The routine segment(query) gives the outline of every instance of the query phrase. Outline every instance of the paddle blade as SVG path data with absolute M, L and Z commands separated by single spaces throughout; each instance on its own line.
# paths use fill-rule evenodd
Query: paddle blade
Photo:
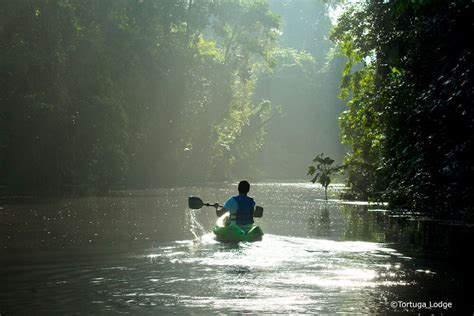
M 201 209 L 204 204 L 202 200 L 198 197 L 189 197 L 188 200 L 188 205 L 190 209 Z
M 256 205 L 254 212 L 253 217 L 260 218 L 264 217 L 263 216 L 263 207 L 257 206 Z

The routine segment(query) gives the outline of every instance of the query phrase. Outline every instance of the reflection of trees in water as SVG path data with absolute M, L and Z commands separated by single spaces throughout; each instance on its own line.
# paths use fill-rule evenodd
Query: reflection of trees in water
M 315 210 L 309 217 L 309 223 L 310 229 L 316 237 L 328 237 L 330 234 L 330 220 L 329 213 L 326 202 L 319 210 Z
M 394 214 L 389 211 L 370 210 L 367 206 L 357 205 L 349 205 L 325 202 L 316 204 L 308 219 L 308 229 L 314 237 L 326 238 L 352 241 L 356 240 L 383 243 L 390 243 L 410 252 L 444 256 L 455 258 L 463 257 L 466 252 L 466 240 L 474 240 L 474 227 L 454 221 L 423 218 L 399 214 Z
M 315 237 L 330 237 L 345 240 L 356 240 L 376 242 L 400 242 L 403 244 L 413 244 L 419 242 L 423 237 L 416 228 L 421 225 L 412 225 L 406 221 L 391 217 L 384 212 L 370 211 L 367 206 L 335 204 L 331 203 L 320 203 L 309 217 L 308 221 L 309 229 Z M 331 225 L 331 219 L 336 225 Z M 342 222 L 342 227 L 336 224 Z M 341 215 L 341 219 L 337 218 Z
M 344 228 L 341 239 L 346 240 L 361 240 L 377 242 L 386 242 L 386 217 L 383 213 L 377 212 L 369 212 L 367 206 L 354 208 L 353 206 L 343 205 L 342 208 L 342 213 L 344 221 Z
M 436 253 L 444 255 L 450 254 L 455 256 L 464 251 L 464 240 L 471 240 L 474 235 L 474 229 L 464 225 L 458 225 L 453 221 L 448 221 L 418 218 L 411 216 L 399 215 L 375 211 L 370 211 L 366 206 L 354 208 L 353 206 L 343 205 L 341 214 L 343 215 L 344 227 L 341 237 L 342 240 L 361 240 L 385 243 L 393 243 L 415 252 Z

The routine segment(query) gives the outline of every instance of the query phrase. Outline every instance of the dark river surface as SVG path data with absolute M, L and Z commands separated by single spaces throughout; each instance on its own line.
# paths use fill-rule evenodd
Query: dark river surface
M 387 238 L 387 215 L 381 210 L 367 210 L 367 205 L 336 201 L 339 187 L 331 187 L 331 200 L 327 203 L 322 200 L 324 193 L 320 187 L 305 183 L 259 183 L 252 186 L 250 194 L 265 209 L 263 219 L 257 219 L 265 234 L 261 242 L 233 244 L 223 244 L 215 241 L 211 232 L 216 218 L 213 207 L 193 211 L 187 208 L 187 196 L 195 195 L 210 203 L 222 202 L 235 192 L 236 184 L 209 184 L 202 187 L 183 187 L 145 191 L 117 192 L 105 197 L 18 200 L 0 201 L 0 314 L 127 314 L 211 314 L 246 313 L 261 314 L 380 313 L 389 314 L 406 312 L 439 315 L 474 311 L 470 294 L 462 281 L 463 273 L 451 261 L 429 258 L 403 250 Z

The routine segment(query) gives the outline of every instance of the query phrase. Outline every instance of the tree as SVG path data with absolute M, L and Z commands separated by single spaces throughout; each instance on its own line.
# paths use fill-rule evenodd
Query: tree
M 0 165 L 9 167 L 0 169 L 0 185 L 6 185 L 11 193 L 60 192 L 66 189 L 98 191 L 127 187 L 140 188 L 200 179 L 231 169 L 233 157 L 246 136 L 246 129 L 255 130 L 255 142 L 261 144 L 265 118 L 271 107 L 250 100 L 254 86 L 254 69 L 269 63 L 268 56 L 276 44 L 278 21 L 264 1 L 160 0 L 156 1 L 104 0 L 54 0 L 48 1 L 22 0 L 13 2 L 3 0 L 0 9 L 0 67 L 5 75 L 0 78 L 0 101 Z M 224 121 L 231 122 L 236 129 L 231 144 L 233 154 L 222 158 L 218 167 L 208 154 L 220 141 Z M 250 157 L 262 146 L 255 145 L 248 148 Z M 204 165 L 201 169 L 194 168 L 197 159 Z
M 470 180 L 474 174 L 474 169 L 468 158 L 474 152 L 474 144 L 472 139 L 474 114 L 471 106 L 473 57 L 471 45 L 464 35 L 473 29 L 473 6 L 471 1 L 384 1 L 372 0 L 360 5 L 350 6 L 342 16 L 332 35 L 342 54 L 348 58 L 343 81 L 342 94 L 348 101 L 348 111 L 340 118 L 344 141 L 353 147 L 345 162 L 354 162 L 355 168 L 349 171 L 349 178 L 356 179 L 359 185 L 367 191 L 367 195 L 387 199 L 392 208 L 421 212 L 436 217 L 472 220 L 473 210 L 471 200 L 474 196 L 474 187 Z M 370 183 L 363 182 L 369 176 Z
M 336 161 L 328 156 L 325 157 L 323 152 L 314 158 L 313 162 L 317 163 L 316 166 L 308 166 L 308 175 L 314 176 L 311 181 L 313 184 L 317 181 L 324 187 L 325 191 L 325 200 L 328 200 L 327 194 L 327 190 L 329 185 L 331 181 L 331 175 L 340 171 L 344 166 L 331 166 Z

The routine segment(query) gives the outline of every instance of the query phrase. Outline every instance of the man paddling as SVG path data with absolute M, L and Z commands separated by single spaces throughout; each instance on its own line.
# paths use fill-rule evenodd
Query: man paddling
M 218 217 L 222 216 L 224 213 L 229 212 L 230 214 L 230 224 L 245 225 L 254 223 L 253 217 L 254 213 L 254 209 L 256 204 L 252 198 L 247 196 L 250 189 L 250 183 L 244 180 L 239 182 L 238 189 L 239 195 L 229 198 L 221 209 L 217 209 L 216 213 Z

